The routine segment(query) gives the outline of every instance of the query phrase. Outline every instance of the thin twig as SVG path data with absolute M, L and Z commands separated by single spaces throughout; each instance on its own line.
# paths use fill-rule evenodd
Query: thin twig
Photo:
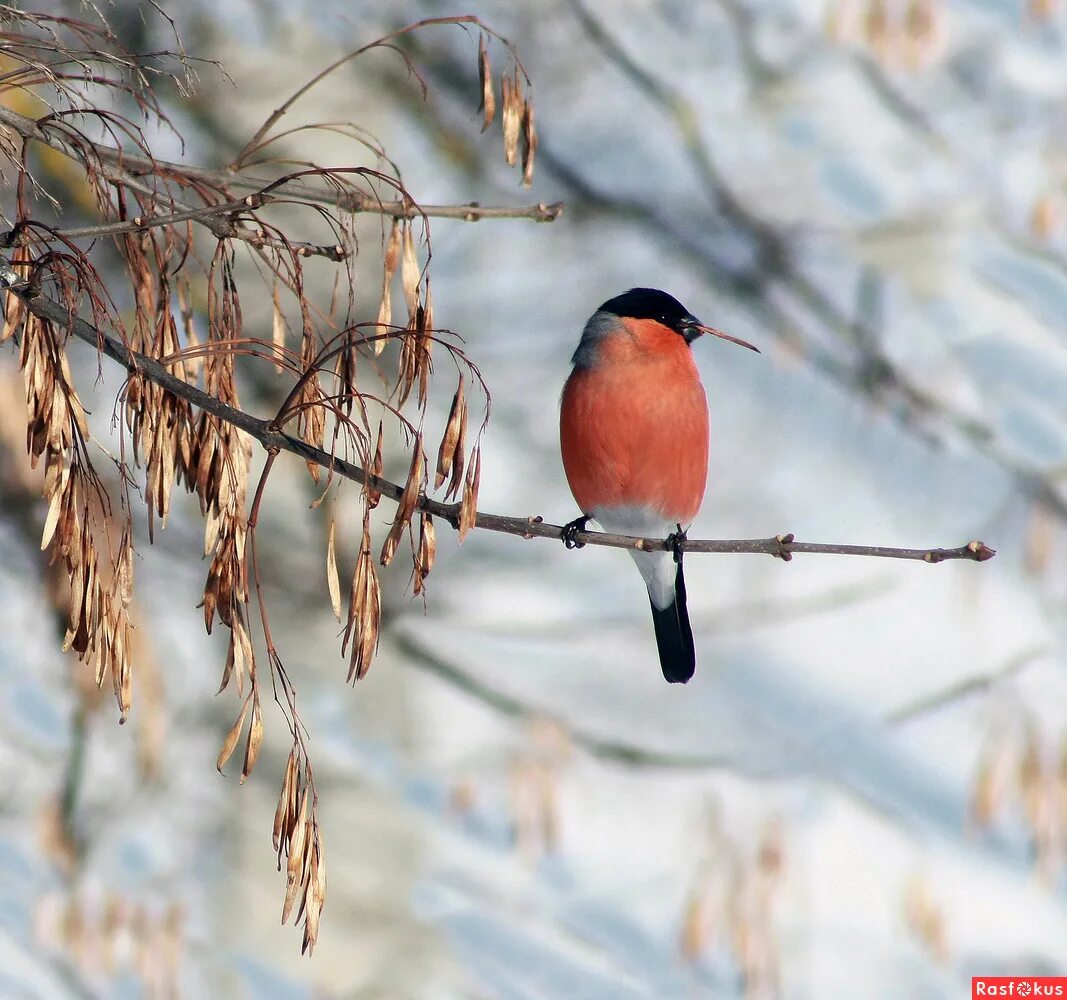
M 274 429 L 271 422 L 235 408 L 170 373 L 159 361 L 128 348 L 117 335 L 92 326 L 55 301 L 33 294 L 29 286 L 9 267 L 0 271 L 0 279 L 37 315 L 68 329 L 74 336 L 95 347 L 128 369 L 138 371 L 153 382 L 216 417 L 242 429 L 269 450 L 286 450 L 360 484 L 366 484 L 395 501 L 403 497 L 404 487 L 371 474 L 363 468 Z M 934 563 L 950 560 L 984 561 L 992 558 L 996 552 L 977 539 L 955 548 L 902 548 L 848 544 L 796 542 L 790 533 L 767 538 L 683 541 L 684 552 L 769 554 L 787 561 L 795 554 L 833 554 L 915 560 Z M 476 528 L 521 536 L 562 539 L 564 527 L 543 521 L 539 516 L 517 517 L 477 512 Z M 578 543 L 650 551 L 670 549 L 674 543 L 670 540 L 584 531 L 573 535 Z M 460 503 L 445 504 L 421 494 L 416 507 L 458 528 Z
M 1038 658 L 1050 652 L 1045 646 L 1034 646 L 1015 654 L 1001 667 L 993 671 L 965 678 L 952 685 L 897 708 L 886 717 L 885 722 L 890 725 L 898 725 L 912 721 L 918 717 L 944 708 L 973 694 L 987 691 L 1002 681 L 1017 674 Z
M 585 731 L 560 720 L 570 739 L 593 757 L 634 768 L 710 771 L 721 770 L 746 774 L 749 778 L 774 777 L 757 768 L 746 768 L 745 763 L 738 755 L 711 753 L 707 754 L 661 751 Z M 437 676 L 504 715 L 516 718 L 552 715 L 548 709 L 543 709 L 481 681 L 408 635 L 393 633 L 390 638 L 414 665 Z
M 530 219 L 540 222 L 550 222 L 558 219 L 565 209 L 563 203 L 539 203 L 522 206 L 482 206 L 474 202 L 456 205 L 419 205 L 409 200 L 382 201 L 354 192 L 336 192 L 321 188 L 301 188 L 295 195 L 308 202 L 335 206 L 351 213 L 369 213 L 398 218 L 413 218 L 417 216 L 438 217 L 473 222 L 482 219 Z M 274 179 L 257 177 L 242 172 L 190 166 L 147 157 L 83 139 L 101 163 L 121 172 L 108 177 L 129 186 L 139 172 L 150 174 L 171 173 L 208 183 L 222 189 L 231 188 L 258 191 L 274 183 Z M 0 106 L 0 124 L 5 125 L 23 138 L 41 143 L 80 163 L 84 159 L 77 148 L 52 131 L 43 129 L 32 119 Z

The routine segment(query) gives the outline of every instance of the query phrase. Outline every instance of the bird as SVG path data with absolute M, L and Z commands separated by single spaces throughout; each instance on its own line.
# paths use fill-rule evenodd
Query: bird
M 686 683 L 695 673 L 696 653 L 688 614 L 682 561 L 685 533 L 703 504 L 709 456 L 709 421 L 707 401 L 690 345 L 705 333 L 759 352 L 754 345 L 704 324 L 671 295 L 660 289 L 637 287 L 604 302 L 585 324 L 560 401 L 560 446 L 565 475 L 582 515 L 564 526 L 561 535 L 568 548 L 582 547 L 577 537 L 593 519 L 607 532 L 665 539 L 666 547 L 657 551 L 629 550 L 647 587 L 662 674 L 669 683 Z

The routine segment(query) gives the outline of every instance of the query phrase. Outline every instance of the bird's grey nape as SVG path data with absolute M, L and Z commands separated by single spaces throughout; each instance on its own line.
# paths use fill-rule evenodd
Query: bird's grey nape
M 585 326 L 578 346 L 571 358 L 573 366 L 580 369 L 586 369 L 594 367 L 597 362 L 601 343 L 618 328 L 620 320 L 616 314 L 603 311 L 597 311 L 590 317 Z

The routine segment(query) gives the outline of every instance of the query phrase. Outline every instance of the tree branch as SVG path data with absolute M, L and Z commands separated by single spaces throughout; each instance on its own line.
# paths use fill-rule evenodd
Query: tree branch
M 401 499 L 405 487 L 371 474 L 364 469 L 274 428 L 270 422 L 233 407 L 170 373 L 159 361 L 128 348 L 116 334 L 92 326 L 55 301 L 39 295 L 7 265 L 0 268 L 0 283 L 25 302 L 31 312 L 69 330 L 75 337 L 93 346 L 131 371 L 139 372 L 156 384 L 214 416 L 240 428 L 269 450 L 287 451 L 361 484 L 367 484 L 396 502 Z M 832 554 L 914 560 L 935 563 L 950 560 L 984 561 L 992 558 L 996 552 L 977 539 L 955 548 L 901 548 L 848 544 L 796 542 L 792 534 L 782 534 L 767 538 L 712 540 L 683 540 L 682 550 L 694 553 L 763 553 L 788 561 L 796 554 Z M 475 524 L 477 528 L 531 538 L 563 538 L 563 526 L 544 522 L 540 516 L 514 517 L 478 511 Z M 638 537 L 600 532 L 584 531 L 575 533 L 574 540 L 583 544 L 656 551 L 672 549 L 673 542 L 667 539 Z M 416 507 L 459 528 L 460 503 L 443 503 L 420 493 Z
M 482 219 L 530 219 L 540 222 L 550 222 L 559 218 L 565 209 L 562 202 L 548 204 L 541 202 L 526 206 L 482 206 L 474 202 L 458 205 L 419 205 L 410 200 L 383 201 L 357 192 L 342 192 L 318 188 L 300 188 L 299 197 L 309 202 L 334 206 L 352 213 L 371 213 L 400 218 L 413 218 L 419 216 L 438 217 L 472 222 Z M 249 191 L 259 191 L 275 183 L 273 179 L 255 177 L 243 172 L 190 166 L 153 158 L 82 140 L 89 145 L 100 162 L 115 171 L 109 178 L 124 184 L 134 181 L 136 173 L 156 174 L 160 172 L 171 172 L 208 183 L 222 189 L 233 188 Z M 41 143 L 80 163 L 84 160 L 78 148 L 51 131 L 41 128 L 36 121 L 0 105 L 0 122 L 23 138 Z
M 775 777 L 753 768 L 746 768 L 744 760 L 729 754 L 691 754 L 660 751 L 586 731 L 558 719 L 565 728 L 570 739 L 593 757 L 633 768 L 650 769 L 671 769 L 689 771 L 720 770 L 743 774 L 752 779 Z M 412 664 L 438 677 L 505 716 L 522 719 L 540 715 L 556 718 L 548 708 L 541 708 L 481 681 L 405 633 L 389 636 Z

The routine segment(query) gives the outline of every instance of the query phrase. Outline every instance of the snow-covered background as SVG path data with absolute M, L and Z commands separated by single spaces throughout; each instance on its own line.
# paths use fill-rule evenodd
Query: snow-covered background
M 138 565 L 148 670 L 157 685 L 158 773 L 149 773 L 137 714 L 120 730 L 109 703 L 81 718 L 38 579 L 39 558 L 5 507 L 0 636 L 0 994 L 13 997 L 146 996 L 172 963 L 184 996 L 507 998 L 730 996 L 965 997 L 971 974 L 1067 973 L 1067 753 L 1064 525 L 1067 518 L 1067 14 L 1059 4 L 1010 0 L 687 2 L 258 3 L 222 0 L 171 9 L 190 49 L 223 60 L 232 84 L 205 68 L 194 104 L 170 103 L 192 156 L 226 162 L 213 143 L 220 123 L 242 136 L 330 59 L 414 18 L 471 11 L 515 41 L 532 79 L 542 145 L 532 192 L 504 168 L 497 133 L 478 134 L 475 42 L 454 27 L 421 33 L 409 49 L 430 90 L 425 104 L 394 54 L 373 52 L 315 91 L 302 120 L 356 120 L 378 134 L 420 202 L 568 203 L 559 222 L 433 222 L 435 318 L 464 336 L 494 395 L 482 473 L 481 509 L 563 522 L 575 514 L 557 454 L 557 400 L 582 323 L 601 301 L 635 284 L 667 288 L 704 320 L 760 345 L 762 357 L 706 340 L 695 345 L 714 427 L 708 494 L 693 537 L 753 537 L 793 531 L 800 540 L 951 547 L 980 536 L 1000 553 L 993 562 L 934 565 L 838 557 L 691 556 L 686 567 L 699 673 L 684 689 L 662 682 L 641 582 L 623 553 L 476 532 L 459 548 L 443 527 L 427 605 L 404 596 L 406 569 L 385 573 L 387 624 L 372 673 L 347 689 L 323 575 L 324 537 L 296 463 L 266 505 L 267 572 L 276 633 L 311 730 L 331 882 L 316 956 L 300 960 L 298 933 L 278 926 L 283 877 L 275 872 L 269 831 L 287 743 L 279 717 L 248 785 L 217 777 L 213 759 L 235 709 L 216 689 L 225 649 L 202 634 L 197 526 L 187 505 Z M 54 813 L 74 747 L 80 748 L 77 817 L 85 852 L 72 863 L 56 846 Z M 118 383 L 109 375 L 95 391 L 103 414 Z M 137 30 L 129 5 L 116 4 L 117 26 Z

